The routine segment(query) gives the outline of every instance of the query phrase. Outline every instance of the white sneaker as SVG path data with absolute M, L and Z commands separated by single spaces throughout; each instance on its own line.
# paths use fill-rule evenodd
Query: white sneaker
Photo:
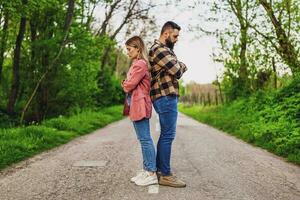
M 136 185 L 142 186 L 146 186 L 156 184 L 158 183 L 158 179 L 157 178 L 156 173 L 153 173 L 151 176 L 150 173 L 151 172 L 145 171 L 135 182 Z
M 142 169 L 140 170 L 135 174 L 137 175 L 133 177 L 129 180 L 134 183 L 135 182 L 142 176 L 145 176 L 142 174 L 146 171 Z

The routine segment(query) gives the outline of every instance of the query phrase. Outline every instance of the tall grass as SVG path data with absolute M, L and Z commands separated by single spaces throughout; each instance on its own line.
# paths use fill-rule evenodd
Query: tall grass
M 290 161 L 295 163 L 300 164 L 300 79 L 295 79 L 291 84 L 277 91 L 260 91 L 247 98 L 243 98 L 227 104 L 220 106 L 203 107 L 198 105 L 194 106 L 181 105 L 179 109 L 182 112 L 194 118 L 199 121 L 204 122 L 238 137 L 248 142 L 261 147 L 269 151 L 286 158 Z
M 68 142 L 74 138 L 91 132 L 92 131 L 102 127 L 112 122 L 122 118 L 122 106 L 113 106 L 101 110 L 98 112 L 92 111 L 88 111 L 69 117 L 61 117 L 47 120 L 38 125 L 32 125 L 24 127 L 5 129 L 0 129 L 0 169 L 3 169 L 11 164 L 25 159 L 41 152 Z

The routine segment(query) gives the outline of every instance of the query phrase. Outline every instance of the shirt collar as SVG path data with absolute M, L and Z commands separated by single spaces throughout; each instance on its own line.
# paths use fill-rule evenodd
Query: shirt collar
M 154 42 L 155 43 L 161 46 L 168 47 L 166 45 L 162 43 L 157 39 L 155 39 Z
M 164 44 L 162 43 L 157 39 L 155 39 L 154 42 L 156 44 L 163 47 L 168 49 L 169 51 L 173 52 L 173 50 L 168 47 Z

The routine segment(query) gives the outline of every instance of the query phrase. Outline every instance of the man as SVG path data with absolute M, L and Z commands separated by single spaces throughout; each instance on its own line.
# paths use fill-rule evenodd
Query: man
M 172 174 L 170 164 L 172 144 L 176 134 L 177 115 L 178 115 L 177 107 L 179 92 L 179 86 L 178 81 L 187 69 L 184 63 L 177 60 L 177 58 L 173 51 L 174 46 L 178 39 L 181 28 L 176 23 L 169 21 L 163 25 L 159 40 L 155 40 L 149 52 L 149 60 L 151 67 L 151 88 L 150 93 L 152 102 L 155 109 L 159 116 L 161 131 L 159 140 L 157 146 L 157 155 L 156 159 L 157 165 L 157 169 L 159 176 L 159 184 L 162 185 L 174 187 L 186 187 L 185 183 Z

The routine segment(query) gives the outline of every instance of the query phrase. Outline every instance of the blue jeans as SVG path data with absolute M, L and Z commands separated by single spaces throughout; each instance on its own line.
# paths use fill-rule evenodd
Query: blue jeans
M 138 139 L 141 145 L 143 160 L 143 166 L 144 170 L 148 171 L 155 172 L 157 171 L 156 164 L 156 160 L 155 147 L 152 138 L 151 139 L 150 128 L 149 120 L 148 118 L 144 118 L 144 119 L 137 121 L 133 121 L 133 125 Z M 127 100 L 130 106 L 131 98 L 129 95 L 127 99 Z
M 176 127 L 178 112 L 177 108 L 178 98 L 177 96 L 164 96 L 154 100 L 153 104 L 154 108 L 158 114 L 160 123 L 161 131 L 157 146 L 157 158 L 156 156 L 157 170 L 159 171 L 163 174 L 161 175 L 167 176 L 171 174 L 171 169 L 170 165 L 171 153 L 172 143 L 175 137 L 176 133 Z

